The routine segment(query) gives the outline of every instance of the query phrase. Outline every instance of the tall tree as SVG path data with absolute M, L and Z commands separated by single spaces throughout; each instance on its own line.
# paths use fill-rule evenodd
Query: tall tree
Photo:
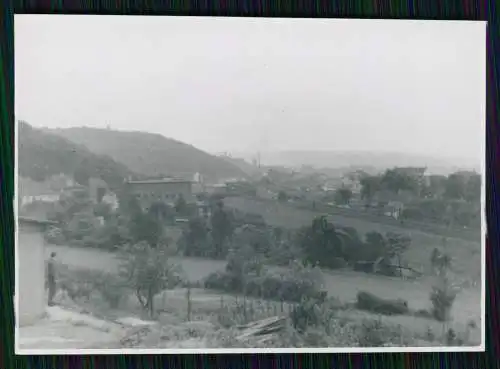
M 229 213 L 225 210 L 223 201 L 217 201 L 215 208 L 212 212 L 211 221 L 211 232 L 215 250 L 215 257 L 222 257 L 226 255 L 228 248 L 228 244 L 229 240 L 232 235 L 233 231 L 233 227 L 232 220 Z
M 361 194 L 362 198 L 369 202 L 371 202 L 374 196 L 381 188 L 381 180 L 380 176 L 365 176 L 361 178 L 360 183 L 362 187 L 361 190 Z
M 402 277 L 401 262 L 402 254 L 410 247 L 411 243 L 411 237 L 407 236 L 397 233 L 389 232 L 386 234 L 387 244 L 387 255 L 391 258 L 395 256 L 398 261 L 398 265 L 401 277 Z

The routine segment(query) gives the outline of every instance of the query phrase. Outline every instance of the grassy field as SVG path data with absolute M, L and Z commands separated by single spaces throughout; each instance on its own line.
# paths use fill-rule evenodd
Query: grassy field
M 358 291 L 368 291 L 384 298 L 402 298 L 408 301 L 410 308 L 415 309 L 429 308 L 429 296 L 432 286 L 432 279 L 422 279 L 415 281 L 407 281 L 399 279 L 354 272 L 333 272 L 329 271 L 324 273 L 325 288 L 330 296 L 336 297 L 343 302 L 354 302 Z M 112 272 L 117 270 L 118 262 L 115 255 L 109 252 L 92 249 L 85 249 L 51 245 L 47 247 L 47 255 L 52 251 L 57 251 L 57 258 L 66 265 L 81 268 L 86 268 Z M 481 314 L 480 304 L 481 292 L 479 287 L 464 289 L 458 296 L 452 314 L 455 320 L 464 322 L 469 319 L 473 319 L 479 322 Z M 188 279 L 194 282 L 204 278 L 214 271 L 223 270 L 226 262 L 205 259 L 185 258 L 173 258 L 172 261 L 181 264 Z
M 354 218 L 338 215 L 329 216 L 329 220 L 335 224 L 354 228 L 362 235 L 368 232 L 374 231 L 382 233 L 395 232 L 411 235 L 412 245 L 404 256 L 415 268 L 421 268 L 425 271 L 430 271 L 430 257 L 432 250 L 442 244 L 442 237 L 436 235 L 414 230 L 410 231 L 396 226 L 391 226 Z M 243 211 L 262 215 L 268 224 L 276 226 L 297 228 L 302 226 L 311 224 L 313 218 L 321 213 L 295 208 L 274 202 L 263 202 L 250 199 L 235 197 L 225 198 L 226 206 Z M 467 279 L 479 281 L 481 277 L 481 247 L 479 243 L 454 238 L 448 240 L 449 249 L 454 261 L 455 272 Z

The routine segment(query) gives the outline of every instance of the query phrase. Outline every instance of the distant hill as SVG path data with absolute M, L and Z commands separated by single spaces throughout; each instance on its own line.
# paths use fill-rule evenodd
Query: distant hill
M 83 127 L 78 128 L 56 129 L 51 129 L 50 132 L 78 144 L 84 145 L 96 154 L 107 155 L 137 173 L 149 176 L 164 176 L 193 175 L 198 172 L 207 180 L 214 181 L 229 178 L 246 177 L 245 173 L 236 165 L 218 157 L 211 155 L 192 146 L 172 139 L 167 138 L 161 135 L 135 131 L 120 131 Z
M 119 185 L 124 179 L 133 174 L 127 167 L 114 161 L 110 157 L 94 154 L 87 148 L 46 131 L 35 128 L 25 122 L 20 121 L 18 126 L 19 154 L 18 168 L 20 176 L 28 178 L 41 183 L 53 175 L 64 174 L 71 176 L 81 184 L 86 184 L 89 177 L 101 178 L 113 187 Z
M 374 170 L 384 170 L 388 168 L 397 166 L 402 167 L 409 166 L 413 167 L 424 166 L 428 167 L 428 172 L 438 174 L 448 174 L 463 169 L 475 169 L 481 171 L 479 167 L 480 163 L 475 163 L 471 160 L 464 161 L 456 160 L 448 160 L 421 155 L 416 155 L 403 153 L 350 151 L 270 151 L 261 153 L 261 159 L 263 164 L 270 165 L 283 165 L 296 167 L 307 166 L 313 166 L 316 168 L 342 168 L 346 169 L 349 167 L 357 168 L 362 167 L 367 167 L 371 168 L 370 173 Z

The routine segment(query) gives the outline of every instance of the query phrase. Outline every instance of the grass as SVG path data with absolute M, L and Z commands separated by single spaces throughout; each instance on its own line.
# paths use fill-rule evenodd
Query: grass
M 431 271 L 430 256 L 433 249 L 442 245 L 442 236 L 404 228 L 372 222 L 361 219 L 339 215 L 329 216 L 329 220 L 338 225 L 355 228 L 360 235 L 373 231 L 382 233 L 395 232 L 412 235 L 412 246 L 403 256 L 417 268 L 421 268 L 425 271 Z M 264 202 L 246 198 L 236 197 L 230 197 L 225 199 L 226 206 L 250 213 L 261 214 L 268 224 L 281 227 L 296 228 L 311 224 L 313 218 L 321 213 L 292 207 L 274 202 Z M 449 239 L 450 249 L 453 257 L 456 272 L 474 280 L 480 280 L 481 272 L 481 247 L 479 243 L 456 238 Z
M 429 295 L 433 282 L 431 278 L 414 281 L 407 281 L 395 278 L 345 271 L 325 271 L 324 276 L 325 289 L 330 296 L 334 296 L 345 302 L 355 302 L 358 291 L 368 291 L 382 298 L 400 298 L 408 301 L 409 307 L 416 310 L 421 309 L 426 309 L 430 307 Z M 94 269 L 111 272 L 116 271 L 118 263 L 115 255 L 109 252 L 92 249 L 75 248 L 51 245 L 47 247 L 47 255 L 52 251 L 57 251 L 57 258 L 63 263 L 73 267 Z M 480 315 L 480 300 L 481 294 L 480 290 L 469 288 L 463 290 L 457 297 L 452 314 L 455 319 L 465 321 L 472 319 L 479 320 Z M 204 278 L 214 271 L 223 270 L 226 262 L 206 259 L 182 258 L 174 258 L 174 261 L 179 262 L 182 266 L 188 279 L 194 282 Z

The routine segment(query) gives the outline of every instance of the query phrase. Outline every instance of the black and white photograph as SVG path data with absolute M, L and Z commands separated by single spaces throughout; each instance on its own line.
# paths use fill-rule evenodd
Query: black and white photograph
M 14 15 L 16 152 L 15 209 L 16 222 L 15 275 L 16 352 L 20 354 L 145 353 L 484 351 L 485 225 L 484 205 L 486 65 L 486 22 L 465 21 L 204 17 L 178 16 Z

